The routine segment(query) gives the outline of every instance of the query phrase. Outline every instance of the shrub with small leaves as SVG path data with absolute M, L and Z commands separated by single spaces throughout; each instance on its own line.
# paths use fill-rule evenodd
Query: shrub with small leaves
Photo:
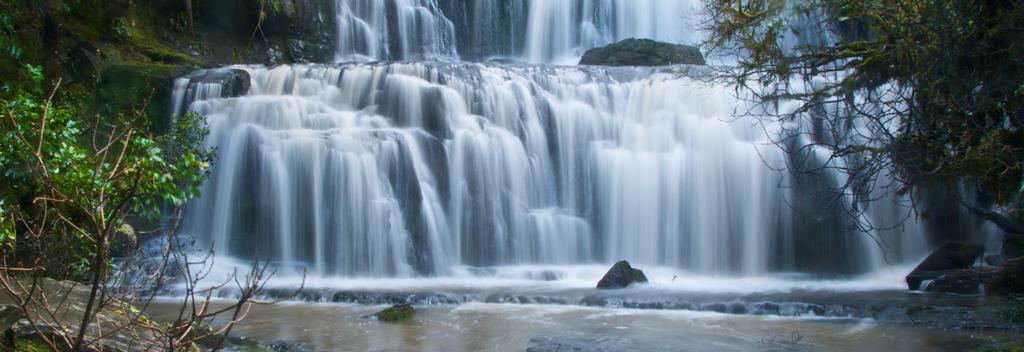
M 131 40 L 134 35 L 134 28 L 131 23 L 127 18 L 122 17 L 118 17 L 113 20 L 113 30 L 115 38 L 116 39 L 121 42 L 127 42 Z

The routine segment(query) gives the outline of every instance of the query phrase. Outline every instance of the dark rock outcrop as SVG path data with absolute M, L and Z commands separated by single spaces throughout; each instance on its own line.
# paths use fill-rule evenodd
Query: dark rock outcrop
M 597 284 L 597 288 L 602 289 L 624 288 L 634 283 L 646 283 L 648 281 L 645 275 L 641 270 L 631 267 L 628 261 L 623 260 L 616 263 L 604 276 Z
M 661 66 L 681 64 L 705 65 L 705 60 L 698 47 L 667 43 L 646 39 L 631 38 L 599 48 L 590 49 L 584 55 L 579 64 L 584 65 L 617 66 Z
M 198 70 L 189 76 L 189 85 L 190 90 L 194 91 L 198 84 L 208 84 L 213 83 L 222 84 L 221 93 L 221 97 L 226 98 L 243 96 L 248 93 L 251 85 L 251 78 L 248 72 L 244 70 L 238 69 L 219 68 L 219 69 Z
M 997 294 L 1016 293 L 1020 293 L 1024 292 L 1024 258 L 1016 258 L 1006 260 L 999 275 L 988 281 L 987 286 L 987 292 Z
M 1004 237 L 1002 248 L 1002 255 L 1007 258 L 1016 258 L 1024 256 L 1024 234 L 1008 233 Z
M 984 293 L 984 288 L 987 282 L 999 276 L 1002 272 L 1002 268 L 970 268 L 966 269 L 962 269 L 928 272 L 936 275 L 919 285 L 920 291 L 965 294 L 977 294 Z
M 385 309 L 374 314 L 377 320 L 387 322 L 395 322 L 408 319 L 412 317 L 415 311 L 410 304 L 399 304 Z
M 921 282 L 928 280 L 935 280 L 947 274 L 952 275 L 960 278 L 964 273 L 955 274 L 948 272 L 971 267 L 984 252 L 984 246 L 967 244 L 956 242 L 947 242 L 935 250 L 905 278 L 909 289 L 914 290 L 921 289 Z

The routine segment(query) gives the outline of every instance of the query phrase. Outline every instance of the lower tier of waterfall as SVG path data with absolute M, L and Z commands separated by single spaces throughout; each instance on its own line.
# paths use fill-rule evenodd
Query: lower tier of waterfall
M 205 143 L 217 150 L 218 160 L 200 198 L 188 206 L 185 231 L 225 255 L 242 258 L 265 255 L 286 266 L 302 266 L 321 276 L 405 277 L 447 275 L 454 267 L 536 264 L 588 264 L 627 259 L 636 264 L 673 267 L 699 273 L 755 275 L 768 272 L 864 273 L 888 261 L 918 259 L 924 249 L 921 231 L 913 224 L 869 235 L 853 231 L 843 216 L 819 201 L 838 178 L 828 174 L 794 176 L 784 171 L 787 156 L 766 141 L 776 127 L 733 118 L 740 101 L 729 88 L 706 82 L 709 72 L 704 67 L 632 68 L 560 67 L 436 62 L 280 66 L 276 67 L 238 66 L 220 70 L 244 71 L 249 81 L 247 94 L 230 97 L 220 83 L 181 78 L 176 85 L 176 111 L 191 110 L 206 116 L 211 132 Z M 876 223 L 903 219 L 906 209 L 878 206 Z

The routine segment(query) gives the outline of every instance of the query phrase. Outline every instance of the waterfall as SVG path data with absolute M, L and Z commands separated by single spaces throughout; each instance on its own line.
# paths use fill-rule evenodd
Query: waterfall
M 336 0 L 338 37 L 337 61 L 410 60 L 458 58 L 454 47 L 454 25 L 442 13 L 435 0 L 392 0 L 388 1 L 372 0 Z
M 550 63 L 575 64 L 587 49 L 634 37 L 647 38 L 677 43 L 696 44 L 701 36 L 694 28 L 699 4 L 697 0 L 675 1 L 647 0 L 487 0 L 476 1 L 454 0 L 336 0 L 338 36 L 336 61 L 425 60 L 458 61 L 461 52 L 466 52 L 469 59 L 481 60 L 493 57 L 506 57 L 534 63 Z
M 576 0 L 572 1 L 529 1 L 529 16 L 524 50 L 521 54 L 527 62 L 554 62 L 574 65 L 587 49 L 605 45 L 628 38 L 645 38 L 677 43 L 696 44 L 700 37 L 691 29 L 695 23 L 687 23 L 693 19 L 698 8 L 699 1 L 619 0 Z
M 175 82 L 173 112 L 193 111 L 205 115 L 211 131 L 205 143 L 218 151 L 218 160 L 199 197 L 187 208 L 185 231 L 223 255 L 240 258 L 269 257 L 283 268 L 305 267 L 322 276 L 406 277 L 447 275 L 460 266 L 608 263 L 625 258 L 638 265 L 661 266 L 701 273 L 754 275 L 793 271 L 832 274 L 863 273 L 880 265 L 884 259 L 873 239 L 853 231 L 837 210 L 822 208 L 819 193 L 843 180 L 835 173 L 796 177 L 782 170 L 790 157 L 769 143 L 766 134 L 780 134 L 784 127 L 733 119 L 740 102 L 730 88 L 706 82 L 712 72 L 705 67 L 613 68 L 494 63 L 489 58 L 502 57 L 537 63 L 567 63 L 584 49 L 635 36 L 692 44 L 700 35 L 687 24 L 697 2 L 645 0 L 480 0 L 337 0 L 338 62 L 332 65 L 236 66 L 227 69 L 247 71 L 250 89 L 240 97 L 225 93 L 221 84 L 183 78 Z M 920 256 L 920 228 L 908 227 L 875 234 L 893 240 L 898 261 Z M 897 220 L 901 210 L 880 204 L 867 213 L 882 223 Z

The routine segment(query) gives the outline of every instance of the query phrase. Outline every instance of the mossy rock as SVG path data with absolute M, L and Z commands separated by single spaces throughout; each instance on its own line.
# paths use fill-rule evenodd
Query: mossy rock
M 401 304 L 399 305 L 395 305 L 374 314 L 374 315 L 379 321 L 390 322 L 397 322 L 411 318 L 415 312 L 414 308 L 409 304 Z
M 652 40 L 631 38 L 604 47 L 591 49 L 586 52 L 578 64 L 582 65 L 621 66 L 661 66 L 682 64 L 699 65 L 705 65 L 705 60 L 698 47 L 660 42 Z

